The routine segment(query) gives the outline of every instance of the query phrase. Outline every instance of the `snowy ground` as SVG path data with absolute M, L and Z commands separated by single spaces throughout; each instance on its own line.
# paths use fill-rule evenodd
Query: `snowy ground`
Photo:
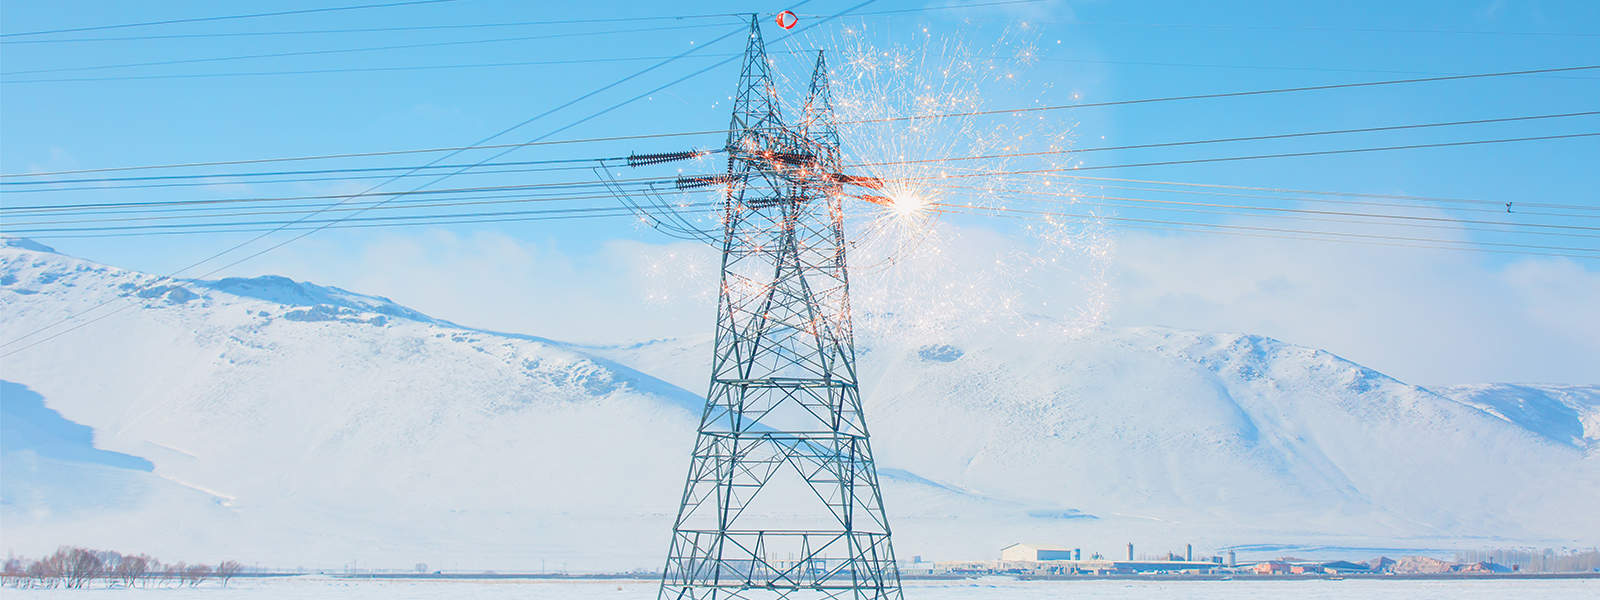
M 995 578 L 976 581 L 946 582 L 909 582 L 906 591 L 907 600 L 950 600 L 974 598 L 998 600 L 1181 598 L 1191 599 L 1292 598 L 1299 600 L 1369 599 L 1380 600 L 1463 600 L 1516 598 L 1567 599 L 1600 597 L 1600 580 L 1496 580 L 1474 581 L 1359 580 L 1139 582 L 1113 581 L 1026 582 Z M 563 600 L 575 598 L 610 598 L 618 600 L 643 600 L 655 598 L 656 585 L 648 581 L 417 581 L 399 580 L 353 581 L 316 577 L 235 580 L 226 591 L 209 585 L 196 589 L 154 589 L 77 591 L 4 589 L 5 600 L 93 598 L 110 600 L 143 599 L 354 600 L 439 600 L 474 599 Z

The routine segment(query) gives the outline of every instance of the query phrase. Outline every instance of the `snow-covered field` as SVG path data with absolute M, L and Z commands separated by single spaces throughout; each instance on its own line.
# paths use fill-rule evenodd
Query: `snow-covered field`
M 1600 597 L 1600 580 L 1497 580 L 1475 581 L 1359 580 L 1131 582 L 1119 581 L 1021 582 L 998 578 L 975 581 L 947 582 L 909 582 L 905 590 L 906 600 L 951 600 L 975 598 L 985 600 L 1105 600 L 1167 598 L 1202 600 L 1289 598 L 1300 600 L 1481 600 L 1513 598 L 1537 598 L 1545 600 L 1584 599 Z M 473 599 L 564 600 L 578 598 L 608 598 L 618 600 L 655 599 L 656 583 L 631 581 L 422 581 L 398 580 L 357 581 L 310 577 L 253 580 L 236 580 L 226 590 L 208 586 L 196 589 L 152 589 L 79 591 L 6 589 L 3 596 L 9 600 L 92 598 L 107 600 L 144 599 L 268 600 L 440 600 Z

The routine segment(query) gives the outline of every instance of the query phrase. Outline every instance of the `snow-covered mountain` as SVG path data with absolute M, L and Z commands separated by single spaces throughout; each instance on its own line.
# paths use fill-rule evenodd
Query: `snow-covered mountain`
M 8 357 L 0 365 L 5 440 L 0 495 L 6 549 L 28 554 L 70 543 L 148 551 L 176 558 L 231 557 L 270 564 L 401 566 L 423 561 L 437 568 L 606 568 L 657 567 L 676 505 L 711 354 L 708 338 L 674 339 L 600 348 L 465 328 L 380 298 L 276 277 L 175 282 L 61 255 L 31 241 L 9 239 L 0 250 L 0 312 L 7 341 L 86 310 L 103 321 Z M 863 390 L 900 554 L 979 559 L 1018 539 L 1049 541 L 1109 552 L 1130 540 L 1152 549 L 1298 543 L 1351 546 L 1440 547 L 1508 542 L 1591 543 L 1600 536 L 1599 386 L 1460 386 L 1430 392 L 1329 354 L 1264 338 L 1147 328 L 1103 331 L 1067 338 L 999 330 L 947 340 L 897 335 L 861 340 Z

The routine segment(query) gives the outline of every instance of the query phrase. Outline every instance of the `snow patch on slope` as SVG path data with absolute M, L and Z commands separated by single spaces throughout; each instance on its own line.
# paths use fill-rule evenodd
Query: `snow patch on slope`
M 1592 452 L 1600 452 L 1600 385 L 1476 384 L 1472 385 L 1440 386 L 1432 388 L 1444 396 L 1521 427 L 1553 442 Z

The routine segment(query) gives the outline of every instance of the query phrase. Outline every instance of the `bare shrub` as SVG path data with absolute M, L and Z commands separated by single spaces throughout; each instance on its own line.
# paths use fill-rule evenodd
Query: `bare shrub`
M 63 566 L 62 575 L 66 587 L 72 589 L 81 589 L 87 587 L 93 580 L 102 576 L 104 569 L 104 559 L 95 551 L 79 547 L 71 547 L 58 550 L 56 555 L 61 557 Z
M 201 564 L 197 564 L 188 567 L 185 571 L 185 575 L 189 586 L 193 587 L 197 586 L 212 574 L 212 570 L 209 566 Z
M 227 587 L 229 580 L 238 574 L 242 569 L 242 565 L 236 561 L 228 560 L 220 562 L 215 569 L 215 576 L 220 580 L 222 587 Z
M 58 587 L 62 584 L 62 575 L 64 571 L 64 557 L 62 552 L 57 553 L 34 562 L 27 568 L 27 575 L 31 581 L 33 587 L 52 589 Z
M 136 556 L 123 556 L 112 571 L 112 576 L 121 581 L 125 587 L 130 587 L 140 582 L 149 574 L 153 560 L 149 556 L 141 554 Z
M 25 575 L 28 588 L 37 588 L 46 587 L 46 582 L 48 578 L 41 560 L 29 564 L 25 570 Z
M 22 559 L 14 557 L 9 557 L 0 568 L 0 585 L 11 584 L 9 585 L 20 586 L 26 577 L 26 565 Z

